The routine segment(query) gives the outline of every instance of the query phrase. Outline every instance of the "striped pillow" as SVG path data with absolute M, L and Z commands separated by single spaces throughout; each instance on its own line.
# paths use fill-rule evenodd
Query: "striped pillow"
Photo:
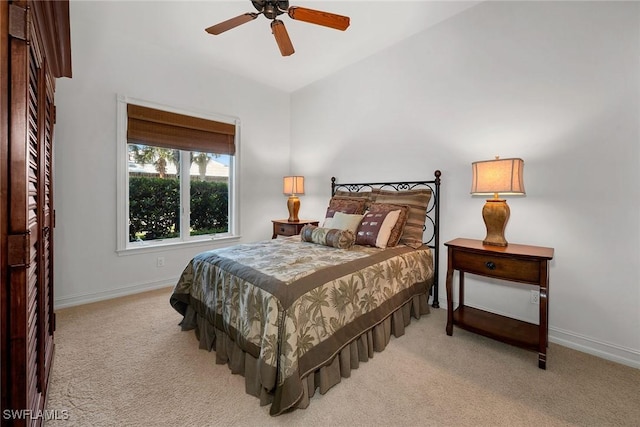
M 404 191 L 394 191 L 380 190 L 376 198 L 376 203 L 386 203 L 400 205 L 407 205 L 409 209 L 407 216 L 407 220 L 401 237 L 399 243 L 404 244 L 413 248 L 419 248 L 423 243 L 423 235 L 426 217 L 426 212 L 432 193 L 430 189 L 415 189 Z

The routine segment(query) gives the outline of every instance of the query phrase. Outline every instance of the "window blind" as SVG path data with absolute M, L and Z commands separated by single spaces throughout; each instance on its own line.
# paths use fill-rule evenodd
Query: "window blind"
M 156 109 L 127 103 L 127 142 L 148 145 L 192 151 L 214 152 L 220 154 L 235 155 L 235 125 Z

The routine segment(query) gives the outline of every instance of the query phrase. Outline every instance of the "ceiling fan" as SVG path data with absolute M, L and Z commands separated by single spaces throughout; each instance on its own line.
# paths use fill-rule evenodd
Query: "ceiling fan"
M 286 12 L 291 19 L 302 21 L 319 25 L 344 31 L 350 25 L 350 18 L 348 17 L 322 11 L 315 10 L 302 7 L 289 6 L 289 1 L 255 0 L 250 0 L 259 13 L 252 12 L 243 14 L 219 23 L 205 29 L 208 34 L 218 35 L 226 31 L 253 20 L 262 14 L 267 18 L 271 20 L 271 28 L 279 48 L 282 56 L 289 56 L 295 52 L 291 41 L 286 29 L 283 21 L 276 18 Z

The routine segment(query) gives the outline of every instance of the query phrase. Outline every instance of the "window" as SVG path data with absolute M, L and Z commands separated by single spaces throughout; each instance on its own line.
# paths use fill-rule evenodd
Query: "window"
M 119 139 L 118 144 L 118 250 L 156 248 L 166 245 L 209 241 L 214 238 L 228 238 L 237 236 L 236 181 L 238 133 L 239 121 L 232 118 L 199 114 L 171 109 L 120 96 L 118 100 Z

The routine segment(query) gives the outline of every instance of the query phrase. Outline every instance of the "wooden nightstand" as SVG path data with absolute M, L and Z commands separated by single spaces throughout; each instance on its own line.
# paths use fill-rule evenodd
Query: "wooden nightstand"
M 448 248 L 448 266 L 446 280 L 447 303 L 448 307 L 446 333 L 453 335 L 453 324 L 473 332 L 517 346 L 538 352 L 538 364 L 540 369 L 546 369 L 546 353 L 548 344 L 549 262 L 553 257 L 553 248 L 513 244 L 503 247 L 483 245 L 481 240 L 464 239 L 459 238 L 445 243 Z M 533 324 L 514 319 L 464 305 L 464 272 L 520 283 L 538 285 L 540 290 L 539 307 L 539 325 Z M 459 270 L 459 304 L 457 310 L 453 310 L 453 275 L 455 270 Z
M 318 227 L 319 221 L 311 220 L 300 220 L 297 222 L 290 222 L 284 218 L 280 220 L 272 220 L 273 226 L 273 232 L 272 239 L 275 239 L 278 235 L 285 236 L 291 236 L 299 234 L 304 225 L 310 224 Z

